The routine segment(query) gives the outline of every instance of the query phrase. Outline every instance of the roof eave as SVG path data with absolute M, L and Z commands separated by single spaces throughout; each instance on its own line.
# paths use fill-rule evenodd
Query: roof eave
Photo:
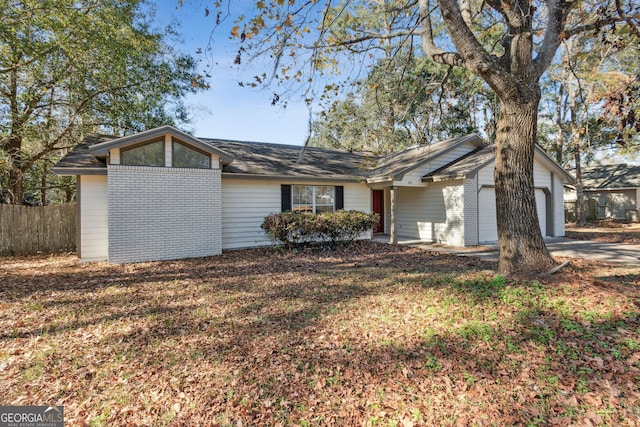
M 422 178 L 422 182 L 426 183 L 433 182 L 453 181 L 466 179 L 468 174 L 457 174 L 453 175 L 445 175 L 427 176 Z
M 55 175 L 62 176 L 68 176 L 91 175 L 107 175 L 107 169 L 103 167 L 104 168 L 80 167 L 55 167 L 52 169 Z
M 583 191 L 588 192 L 610 191 L 631 190 L 636 190 L 640 187 L 627 186 L 623 187 L 601 187 L 603 188 L 595 187 L 588 187 L 584 186 Z
M 439 153 L 433 156 L 425 158 L 425 159 L 417 164 L 400 171 L 396 174 L 395 179 L 402 180 L 406 174 L 418 168 L 426 163 L 430 162 L 444 155 L 454 149 L 465 143 L 472 143 L 476 148 L 480 148 L 485 146 L 488 144 L 478 135 L 474 133 L 453 139 L 458 139 L 459 140 L 446 149 Z
M 337 177 L 333 178 L 325 176 L 294 175 L 273 174 L 253 174 L 249 173 L 227 172 L 222 171 L 222 178 L 229 178 L 251 180 L 271 181 L 275 180 L 284 181 L 294 181 L 337 182 L 345 182 L 362 183 L 366 182 L 366 177 L 352 176 L 354 177 Z
M 371 177 L 366 179 L 367 184 L 377 184 L 382 183 L 393 182 L 394 178 L 394 176 L 382 176 L 378 177 Z

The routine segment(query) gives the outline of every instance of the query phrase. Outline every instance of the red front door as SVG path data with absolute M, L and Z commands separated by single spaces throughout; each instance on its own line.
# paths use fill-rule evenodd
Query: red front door
M 373 206 L 373 212 L 378 214 L 380 216 L 380 220 L 374 228 L 374 233 L 384 233 L 384 190 L 372 190 Z

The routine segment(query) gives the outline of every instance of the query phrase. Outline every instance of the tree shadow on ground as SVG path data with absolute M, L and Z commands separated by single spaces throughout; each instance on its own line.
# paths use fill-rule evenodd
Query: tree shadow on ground
M 640 327 L 637 306 L 602 312 L 611 304 L 633 298 L 631 286 L 611 286 L 600 281 L 568 285 L 512 281 L 492 274 L 491 262 L 374 244 L 349 252 L 291 254 L 266 251 L 239 251 L 222 257 L 128 266 L 82 266 L 49 274 L 18 273 L 14 283 L 29 283 L 30 289 L 15 294 L 5 282 L 0 291 L 10 296 L 3 324 L 8 353 L 13 351 L 14 342 L 39 335 L 47 342 L 58 338 L 68 342 L 72 351 L 47 355 L 54 371 L 66 364 L 73 390 L 98 390 L 118 408 L 116 396 L 127 395 L 131 405 L 144 412 L 144 399 L 164 389 L 161 404 L 172 406 L 181 393 L 195 398 L 194 409 L 184 413 L 184 424 L 195 423 L 206 411 L 224 415 L 231 424 L 255 425 L 278 419 L 294 424 L 313 419 L 319 424 L 346 425 L 377 417 L 401 420 L 411 416 L 430 426 L 447 419 L 469 424 L 486 422 L 550 424 L 562 420 L 580 424 L 589 409 L 616 410 L 605 423 L 638 416 L 633 379 L 639 367 L 634 358 Z M 108 419 L 113 424 L 127 424 L 127 412 L 117 412 Z M 57 322 L 44 335 L 40 333 L 49 316 Z M 591 298 L 603 306 L 579 306 L 584 298 Z M 31 310 L 22 327 L 11 324 Z M 27 355 L 23 358 L 13 370 L 27 367 Z M 97 374 L 81 375 L 89 363 Z M 56 394 L 54 382 L 40 386 Z M 70 398 L 70 412 L 82 404 Z M 16 400 L 7 390 L 2 401 Z M 612 301 L 601 301 L 606 290 Z M 54 318 L 62 312 L 73 316 Z

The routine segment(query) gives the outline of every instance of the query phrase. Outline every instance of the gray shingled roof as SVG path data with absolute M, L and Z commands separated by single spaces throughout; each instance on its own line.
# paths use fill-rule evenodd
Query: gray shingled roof
M 420 146 L 385 156 L 375 156 L 338 150 L 309 147 L 304 149 L 300 146 L 203 138 L 199 138 L 200 141 L 226 153 L 233 157 L 233 162 L 223 165 L 223 173 L 252 176 L 286 177 L 325 180 L 359 180 L 371 177 L 380 177 L 401 179 L 404 174 L 426 162 L 435 158 L 460 144 L 471 142 L 480 147 L 486 144 L 476 135 L 469 135 L 424 146 Z M 56 173 L 65 174 L 92 173 L 106 173 L 106 165 L 103 158 L 96 157 L 90 151 L 90 146 L 116 140 L 116 137 L 105 135 L 92 135 L 86 138 L 53 167 Z M 441 175 L 458 173 L 465 168 L 473 167 L 474 162 L 483 161 L 484 157 L 476 157 L 463 157 L 463 160 L 438 170 Z
M 475 144 L 479 147 L 486 144 L 478 135 L 472 134 L 465 136 L 438 142 L 428 145 L 424 145 L 412 148 L 382 157 L 378 161 L 378 165 L 371 172 L 371 176 L 381 177 L 392 176 L 400 180 L 404 174 L 426 162 L 434 159 L 446 152 L 455 146 L 467 142 L 471 142 Z
M 423 177 L 423 182 L 430 182 L 464 178 L 490 162 L 495 158 L 496 147 L 494 145 L 475 149 L 464 156 L 438 169 L 431 172 Z
M 496 154 L 496 146 L 492 145 L 477 149 L 422 177 L 423 182 L 430 182 L 464 178 L 469 176 L 488 164 L 494 161 Z M 543 162 L 546 162 L 547 166 L 554 169 L 564 177 L 563 182 L 574 183 L 574 178 L 547 155 L 545 151 L 540 147 L 536 145 L 534 150 L 540 155 L 536 158 Z
M 582 173 L 582 179 L 584 188 L 589 190 L 594 189 L 640 188 L 640 166 L 623 164 L 617 164 L 615 165 L 605 165 L 583 168 Z
M 66 155 L 62 159 L 58 161 L 54 167 L 54 171 L 57 169 L 67 169 L 69 172 L 75 169 L 106 169 L 105 161 L 94 156 L 89 152 L 89 147 L 96 144 L 116 139 L 116 137 L 102 134 L 94 134 L 86 137 L 78 144 Z
M 307 147 L 301 157 L 303 147 L 287 145 L 200 138 L 203 141 L 209 143 L 234 156 L 234 161 L 230 164 L 224 166 L 223 172 L 238 174 L 269 176 L 300 177 L 340 180 L 349 180 L 367 178 L 367 170 L 363 166 L 366 159 L 364 154 L 335 150 Z
M 368 159 L 365 154 L 309 147 L 304 150 L 304 156 L 298 161 L 303 147 L 297 146 L 252 142 L 246 142 L 216 139 L 198 138 L 203 142 L 228 153 L 234 157 L 233 163 L 223 166 L 223 172 L 239 174 L 262 176 L 274 176 L 321 179 L 338 180 L 356 180 L 368 177 L 367 170 L 364 166 Z M 86 138 L 54 166 L 54 172 L 62 174 L 74 174 L 91 168 L 95 173 L 106 172 L 106 165 L 104 159 L 98 158 L 90 153 L 90 146 L 114 140 L 116 137 L 105 135 L 91 135 Z

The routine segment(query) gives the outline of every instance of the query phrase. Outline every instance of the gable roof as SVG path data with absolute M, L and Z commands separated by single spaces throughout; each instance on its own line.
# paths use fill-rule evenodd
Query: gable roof
M 451 150 L 465 143 L 471 143 L 477 147 L 482 147 L 487 144 L 476 134 L 468 135 L 417 147 L 407 149 L 403 151 L 385 156 L 380 158 L 378 165 L 371 172 L 371 176 L 380 177 L 389 177 L 393 179 L 401 180 L 405 174 L 419 167 L 425 163 L 432 161 Z
M 163 126 L 135 134 L 102 142 L 89 146 L 90 153 L 97 157 L 106 156 L 111 149 L 131 145 L 142 142 L 169 134 L 174 137 L 188 144 L 196 147 L 208 153 L 214 154 L 219 156 L 224 164 L 230 163 L 234 160 L 232 156 L 220 149 L 210 144 L 205 143 L 200 139 L 194 137 L 171 126 Z
M 640 188 L 640 166 L 623 164 L 618 164 L 614 165 L 605 165 L 590 167 L 586 167 L 582 169 L 582 178 L 584 190 L 603 189 Z
M 67 154 L 55 164 L 53 169 L 54 173 L 62 175 L 76 175 L 85 174 L 89 175 L 102 174 L 106 174 L 106 164 L 104 159 L 100 159 L 90 153 L 90 147 L 97 144 L 110 141 L 116 139 L 114 136 L 101 134 L 91 134 L 86 137 Z
M 429 173 L 422 177 L 422 182 L 433 182 L 458 179 L 462 179 L 473 173 L 482 167 L 494 160 L 496 151 L 494 146 L 489 146 L 476 149 L 446 165 Z
M 307 147 L 276 144 L 203 138 L 197 138 L 198 144 L 208 152 L 224 153 L 226 159 L 233 159 L 233 162 L 223 162 L 222 174 L 251 177 L 273 177 L 311 179 L 322 181 L 358 181 L 367 177 L 369 170 L 364 166 L 369 158 L 365 154 L 336 150 Z M 166 134 L 168 126 L 151 131 L 122 138 L 106 135 L 96 134 L 87 136 L 54 166 L 53 172 L 60 175 L 78 175 L 107 174 L 107 166 L 104 158 L 110 149 L 148 140 Z M 182 134 L 176 137 L 181 140 L 187 139 Z
M 423 182 L 434 182 L 458 179 L 462 179 L 476 173 L 480 169 L 493 162 L 496 154 L 496 146 L 492 145 L 477 149 L 444 166 L 425 175 L 422 179 Z M 536 158 L 564 178 L 562 182 L 572 183 L 575 179 L 551 158 L 550 158 L 542 148 L 536 145 L 535 150 Z
M 470 143 L 477 149 L 424 176 L 423 182 L 466 178 L 495 159 L 495 146 L 488 146 L 478 135 L 469 135 L 435 143 L 427 146 L 416 147 L 385 156 L 374 156 L 364 153 L 309 147 L 193 137 L 169 126 L 165 126 L 134 135 L 118 138 L 113 136 L 98 134 L 88 136 L 54 166 L 54 172 L 61 175 L 107 174 L 107 167 L 105 158 L 110 149 L 146 141 L 168 133 L 183 141 L 220 156 L 223 160 L 222 174 L 231 177 L 301 179 L 323 181 L 353 181 L 385 179 L 401 180 L 405 174 L 443 155 L 465 143 Z M 546 163 L 548 167 L 560 173 L 565 177 L 564 182 L 572 182 L 573 178 L 537 146 L 538 159 Z

